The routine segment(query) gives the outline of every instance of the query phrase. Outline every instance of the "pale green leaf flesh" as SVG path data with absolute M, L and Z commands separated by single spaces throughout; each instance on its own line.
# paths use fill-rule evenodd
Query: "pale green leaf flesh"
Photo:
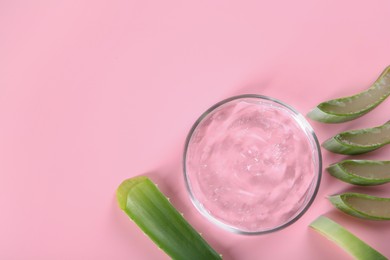
M 364 160 L 345 160 L 331 165 L 326 169 L 331 175 L 345 182 L 357 185 L 367 186 L 384 184 L 390 182 L 390 161 Z
M 340 133 L 329 139 L 325 141 L 322 145 L 325 149 L 335 153 L 351 155 L 364 153 L 372 151 L 380 148 L 390 143 L 390 121 L 380 126 L 375 127 L 356 130 L 347 131 Z
M 337 208 L 347 214 L 360 218 L 372 220 L 390 220 L 390 198 L 385 198 L 373 196 L 365 194 L 357 193 L 342 193 L 344 194 L 334 195 L 329 197 L 330 202 Z
M 371 87 L 364 91 L 355 95 L 327 101 L 320 104 L 310 112 L 308 113 L 308 117 L 314 120 L 326 123 L 339 123 L 352 120 L 364 115 L 373 109 L 385 100 L 390 94 L 390 66 L 388 66 L 371 86 Z
M 324 216 L 321 216 L 311 223 L 309 226 L 327 238 L 335 243 L 355 258 L 359 260 L 383 260 L 388 259 L 356 236 L 337 223 Z

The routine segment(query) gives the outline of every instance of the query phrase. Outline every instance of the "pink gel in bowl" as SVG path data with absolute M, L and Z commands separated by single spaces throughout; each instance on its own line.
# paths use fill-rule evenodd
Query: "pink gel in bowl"
M 184 157 L 184 170 L 187 187 L 193 202 L 197 209 L 211 221 L 231 231 L 244 234 L 259 234 L 278 230 L 294 222 L 305 212 L 312 202 L 318 190 L 321 174 L 321 155 L 317 139 L 312 129 L 303 116 L 287 105 L 280 101 L 263 96 L 253 95 L 242 95 L 225 100 L 215 105 L 203 114 L 193 127 L 187 139 Z

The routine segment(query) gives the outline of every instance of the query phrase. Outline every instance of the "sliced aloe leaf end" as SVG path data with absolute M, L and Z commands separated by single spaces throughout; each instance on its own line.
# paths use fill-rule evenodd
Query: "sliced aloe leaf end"
M 360 154 L 376 150 L 390 143 L 390 122 L 386 122 L 386 123 L 380 126 L 369 128 L 347 131 L 340 133 L 329 139 L 325 141 L 322 145 L 324 148 L 332 152 L 341 154 L 352 155 Z
M 367 186 L 379 185 L 384 184 L 390 182 L 390 161 L 361 160 L 346 160 L 330 165 L 327 169 L 328 173 L 333 176 L 345 182 L 356 185 Z
M 309 112 L 306 116 L 313 120 L 324 123 L 328 123 L 332 124 L 333 123 L 340 123 L 350 121 L 357 118 L 362 115 L 358 114 L 356 115 L 352 114 L 348 115 L 342 115 L 332 114 L 326 111 L 326 102 L 320 104 Z
M 365 194 L 357 193 L 342 193 L 344 194 L 334 195 L 329 197 L 330 202 L 337 208 L 345 213 L 355 217 L 371 220 L 390 220 L 390 198 L 385 198 L 373 196 Z
M 349 121 L 355 119 L 364 115 L 372 110 L 385 100 L 390 94 L 390 66 L 388 66 L 371 86 L 366 90 L 354 95 L 335 99 L 320 103 L 318 106 L 308 113 L 308 117 L 314 120 L 325 123 L 339 123 Z

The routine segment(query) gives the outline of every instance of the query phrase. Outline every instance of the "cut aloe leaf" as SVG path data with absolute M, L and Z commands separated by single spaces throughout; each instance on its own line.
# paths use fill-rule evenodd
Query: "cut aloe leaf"
M 388 66 L 370 88 L 362 92 L 352 96 L 340 98 L 324 102 L 320 104 L 310 112 L 308 113 L 308 117 L 314 120 L 326 123 L 339 123 L 352 120 L 364 115 L 373 109 L 386 99 L 390 94 L 390 66 Z
M 325 141 L 322 146 L 328 150 L 335 153 L 351 155 L 364 153 L 372 151 L 377 149 L 385 145 L 390 143 L 390 122 L 388 122 L 383 125 L 377 127 L 355 130 L 343 132 Z
M 384 198 L 357 193 L 345 193 L 338 195 L 330 196 L 329 199 L 333 205 L 342 211 L 350 215 L 360 218 L 372 220 L 390 220 L 390 198 Z
M 168 254 L 173 259 L 222 259 L 221 255 L 214 251 L 211 247 L 202 237 L 184 218 L 173 206 L 148 177 L 144 176 L 138 176 L 124 181 L 117 189 L 117 199 L 120 207 L 143 231 L 148 237 L 154 241 L 156 245 Z
M 345 160 L 338 163 L 333 164 L 328 167 L 327 170 L 331 175 L 345 182 L 357 185 L 368 186 L 374 185 L 378 185 L 390 182 L 390 161 L 361 160 Z
M 357 259 L 362 260 L 377 260 L 388 259 L 363 241 L 347 230 L 342 226 L 328 218 L 323 216 L 321 216 L 311 223 L 309 226 L 324 236 L 338 245 L 348 253 Z

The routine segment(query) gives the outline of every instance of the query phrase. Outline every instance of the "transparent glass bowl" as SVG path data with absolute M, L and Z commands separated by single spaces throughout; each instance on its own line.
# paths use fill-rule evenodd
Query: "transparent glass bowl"
M 193 203 L 200 213 L 213 223 L 232 232 L 243 234 L 262 234 L 279 230 L 297 221 L 306 211 L 312 203 L 319 188 L 322 169 L 320 146 L 312 128 L 302 115 L 293 108 L 283 102 L 269 97 L 258 95 L 243 95 L 232 97 L 215 104 L 199 117 L 191 129 L 186 139 L 183 164 L 186 186 Z

